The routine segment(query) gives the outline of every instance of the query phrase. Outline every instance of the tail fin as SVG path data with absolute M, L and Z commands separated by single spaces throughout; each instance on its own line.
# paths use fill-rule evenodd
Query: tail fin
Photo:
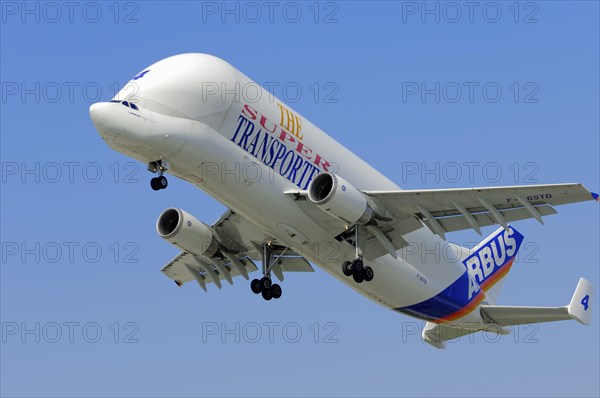
M 482 306 L 481 310 L 482 314 L 486 320 L 501 326 L 509 326 L 523 324 L 547 322 L 574 319 L 583 324 L 589 325 L 591 321 L 593 292 L 593 287 L 587 280 L 580 278 L 579 282 L 569 305 L 562 307 L 526 307 L 498 306 L 490 305 Z
M 478 286 L 486 292 L 487 301 L 491 304 L 495 303 L 502 285 L 502 280 L 508 273 L 514 261 L 523 240 L 524 236 L 511 226 L 506 229 L 502 227 L 497 230 L 475 247 L 471 252 L 463 261 L 469 273 L 474 279 Z
M 583 278 L 580 279 L 570 303 L 567 308 L 568 310 L 568 314 L 574 319 L 585 325 L 589 325 L 591 322 L 592 309 L 593 291 L 593 287 L 590 282 Z

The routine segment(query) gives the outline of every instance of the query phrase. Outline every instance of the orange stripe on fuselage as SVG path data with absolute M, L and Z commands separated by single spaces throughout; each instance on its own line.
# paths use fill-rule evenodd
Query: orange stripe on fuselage
M 485 296 L 484 292 L 488 290 L 493 286 L 508 273 L 515 259 L 514 257 L 506 263 L 500 270 L 480 284 L 481 289 L 475 297 L 463 308 L 445 317 L 437 319 L 433 322 L 440 323 L 450 322 L 452 321 L 465 316 L 474 310 L 483 300 Z
M 503 266 L 492 276 L 481 283 L 480 286 L 484 291 L 487 291 L 508 273 L 516 257 L 514 257 L 510 260 Z
M 433 322 L 439 323 L 450 322 L 457 319 L 467 315 L 475 309 L 483 300 L 485 296 L 481 289 L 476 296 L 464 307 L 457 311 L 445 317 L 437 319 Z

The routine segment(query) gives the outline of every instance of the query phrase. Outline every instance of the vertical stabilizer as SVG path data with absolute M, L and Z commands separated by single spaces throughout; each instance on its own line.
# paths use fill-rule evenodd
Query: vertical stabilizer
M 473 249 L 470 255 L 463 260 L 463 263 L 466 267 L 469 273 L 473 278 L 471 289 L 482 289 L 485 291 L 487 300 L 489 304 L 495 304 L 504 278 L 508 273 L 516 257 L 518 251 L 522 243 L 524 236 L 511 226 L 506 229 L 502 227 L 497 230 Z M 478 286 L 474 286 L 475 281 Z

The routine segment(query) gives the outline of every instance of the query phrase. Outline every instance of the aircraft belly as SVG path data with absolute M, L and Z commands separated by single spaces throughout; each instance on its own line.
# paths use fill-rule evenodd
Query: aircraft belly
M 399 255 L 397 260 L 386 254 L 369 262 L 376 274 L 376 278 L 368 283 L 357 284 L 341 272 L 341 262 L 354 258 L 354 248 L 345 243 L 335 240 L 331 232 L 326 230 L 305 214 L 292 197 L 282 193 L 296 187 L 268 166 L 259 162 L 240 148 L 232 145 L 230 141 L 205 125 L 197 123 L 192 126 L 192 134 L 174 156 L 168 159 L 171 164 L 171 173 L 193 183 L 222 203 L 269 233 L 267 238 L 288 246 L 350 287 L 375 302 L 393 309 L 406 307 L 435 297 L 460 276 L 465 267 L 459 262 L 454 264 L 446 258 L 427 255 L 427 250 L 445 243 L 424 227 L 406 235 L 409 246 L 398 251 Z

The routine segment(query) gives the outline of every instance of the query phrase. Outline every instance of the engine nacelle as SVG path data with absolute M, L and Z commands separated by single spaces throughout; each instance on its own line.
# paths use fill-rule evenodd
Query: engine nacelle
M 162 212 L 157 221 L 156 228 L 159 235 L 164 239 L 181 249 L 198 256 L 212 257 L 218 250 L 218 243 L 211 231 L 210 227 L 181 209 L 169 208 Z
M 355 224 L 364 225 L 373 220 L 373 212 L 364 194 L 340 176 L 326 172 L 318 175 L 312 180 L 308 188 L 308 196 L 310 201 L 322 209 L 334 216 L 350 224 Z

